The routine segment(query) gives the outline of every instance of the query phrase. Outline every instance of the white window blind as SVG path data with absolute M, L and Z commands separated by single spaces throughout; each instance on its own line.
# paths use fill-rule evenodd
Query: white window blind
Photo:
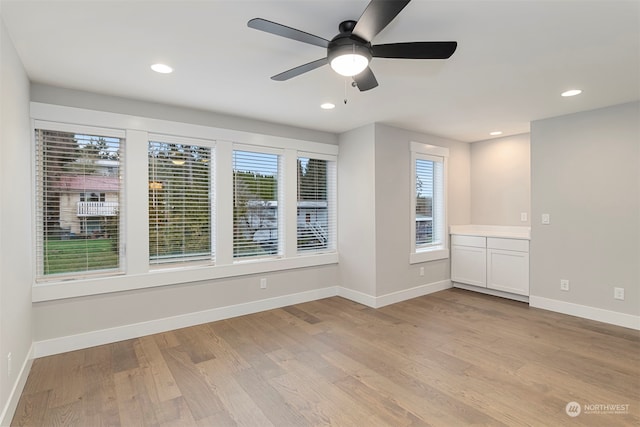
M 36 235 L 37 279 L 65 276 L 81 277 L 91 274 L 119 271 L 121 267 L 121 236 L 120 217 L 123 207 L 124 133 L 119 131 L 79 128 L 69 128 L 64 125 L 53 124 L 52 129 L 35 128 L 36 152 Z
M 442 245 L 444 236 L 444 214 L 444 159 L 439 157 L 423 155 L 418 155 L 415 164 L 416 183 L 415 194 L 415 241 L 417 249 L 423 249 Z
M 274 153 L 233 150 L 233 157 L 233 237 L 234 245 L 233 250 L 234 258 L 272 256 L 280 253 L 281 239 L 279 220 L 278 190 L 280 179 L 280 156 Z
M 324 159 L 309 157 L 298 157 L 297 162 L 297 241 L 298 253 L 324 252 L 335 250 L 336 222 L 336 162 Z
M 160 141 L 150 141 L 148 145 L 149 171 L 149 244 L 150 264 L 155 265 L 160 264 L 211 261 L 214 257 L 212 241 L 212 175 L 211 170 L 213 153 L 211 148 L 197 145 L 169 143 Z

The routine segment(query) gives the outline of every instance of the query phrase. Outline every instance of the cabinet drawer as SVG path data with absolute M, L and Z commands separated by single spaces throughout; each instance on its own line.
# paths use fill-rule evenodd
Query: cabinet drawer
M 514 251 L 525 252 L 529 252 L 529 240 L 518 239 L 496 238 L 487 238 L 487 248 L 494 249 L 510 250 Z
M 454 245 L 467 246 L 485 248 L 486 246 L 486 237 L 478 236 L 455 235 L 451 235 L 451 244 Z

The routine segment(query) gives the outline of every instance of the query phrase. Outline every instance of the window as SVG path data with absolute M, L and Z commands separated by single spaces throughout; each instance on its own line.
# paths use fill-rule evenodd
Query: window
M 336 170 L 338 149 L 336 145 L 139 117 L 33 102 L 31 108 L 34 130 L 33 166 L 34 202 L 33 231 L 37 261 L 32 299 L 36 302 L 168 285 L 203 282 L 239 276 L 334 264 L 338 262 L 336 231 Z
M 279 220 L 279 187 L 280 155 L 269 152 L 262 152 L 233 150 L 233 258 L 238 258 L 271 256 L 281 254 L 281 244 Z
M 211 192 L 212 186 L 211 177 L 212 153 L 211 148 L 191 144 L 186 141 L 182 143 L 159 142 L 168 138 L 159 137 L 148 143 L 149 183 L 149 252 L 151 264 L 178 263 L 213 260 L 212 233 L 212 201 Z
M 421 262 L 448 257 L 446 227 L 446 188 L 445 184 L 446 170 L 446 160 L 448 156 L 448 149 L 424 144 L 411 143 L 412 159 L 412 173 L 413 177 L 412 190 L 414 195 L 412 199 L 412 249 L 411 262 Z
M 310 157 L 298 157 L 297 162 L 297 247 L 298 253 L 304 253 L 321 252 L 335 249 L 336 220 L 335 211 L 335 161 Z
M 37 278 L 42 279 L 53 276 L 83 276 L 100 272 L 120 270 L 121 238 L 120 215 L 122 208 L 122 182 L 124 133 L 112 130 L 56 125 L 52 124 L 51 128 L 39 128 L 35 129 L 36 151 L 36 232 Z

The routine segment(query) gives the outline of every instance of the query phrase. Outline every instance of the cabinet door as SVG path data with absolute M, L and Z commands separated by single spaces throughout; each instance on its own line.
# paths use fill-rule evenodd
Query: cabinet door
M 526 252 L 521 252 L 497 249 L 487 249 L 487 287 L 493 289 L 523 295 L 529 295 L 529 254 Z
M 451 264 L 451 280 L 454 282 L 469 284 L 477 286 L 486 287 L 486 249 L 477 247 L 462 246 L 452 245 Z

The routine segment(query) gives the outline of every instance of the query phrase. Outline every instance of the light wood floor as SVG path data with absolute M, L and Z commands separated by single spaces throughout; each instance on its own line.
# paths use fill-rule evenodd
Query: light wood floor
M 506 425 L 560 426 L 564 425 L 623 426 L 640 425 L 640 339 L 637 331 L 530 308 L 525 304 L 456 289 L 451 289 L 376 310 L 336 297 L 35 360 L 12 425 L 55 426 L 269 426 L 333 425 L 337 426 Z M 582 413 L 573 419 L 564 409 L 572 400 L 581 404 Z M 592 406 L 617 404 L 620 414 L 605 413 L 613 407 Z

